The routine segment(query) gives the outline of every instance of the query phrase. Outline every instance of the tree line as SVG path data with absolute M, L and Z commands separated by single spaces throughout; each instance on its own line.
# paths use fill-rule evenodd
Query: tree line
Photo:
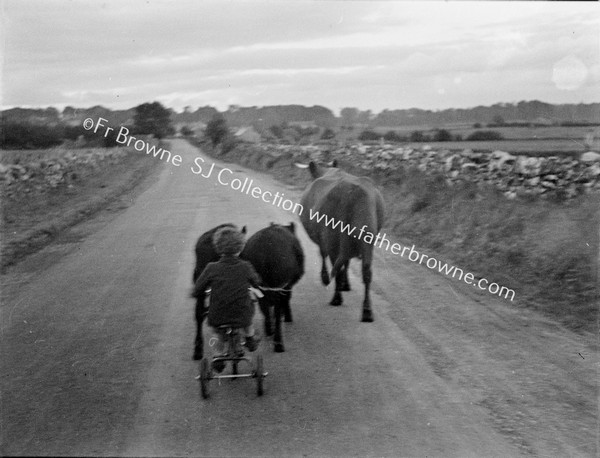
M 257 132 L 275 139 L 296 141 L 322 133 L 321 139 L 335 138 L 335 129 L 363 131 L 357 136 L 361 140 L 413 141 L 446 141 L 461 140 L 442 128 L 429 135 L 417 130 L 406 136 L 401 136 L 392 130 L 383 135 L 375 132 L 375 128 L 427 125 L 441 126 L 453 123 L 472 123 L 473 127 L 528 126 L 539 122 L 570 126 L 600 125 L 600 103 L 553 105 L 537 101 L 523 102 L 514 104 L 498 104 L 486 107 L 434 111 L 417 109 L 399 110 L 384 110 L 378 114 L 349 107 L 343 108 L 337 117 L 330 109 L 320 106 L 284 105 L 261 107 L 242 107 L 233 104 L 223 113 L 210 106 L 200 107 L 194 111 L 187 106 L 181 114 L 166 108 L 158 102 L 146 103 L 128 110 L 111 110 L 98 106 L 87 109 L 76 109 L 68 106 L 60 113 L 56 108 L 36 109 L 15 108 L 3 111 L 0 127 L 0 147 L 7 149 L 34 148 L 45 148 L 59 145 L 67 140 L 83 142 L 87 146 L 116 146 L 116 134 L 101 138 L 82 128 L 81 123 L 86 116 L 95 119 L 102 117 L 112 122 L 116 132 L 121 125 L 125 126 L 134 134 L 151 134 L 160 139 L 175 132 L 173 125 L 182 125 L 180 133 L 187 136 L 192 134 L 191 124 L 210 125 L 208 139 L 213 142 L 211 131 L 219 132 L 218 124 L 223 123 L 227 126 L 252 126 Z M 476 137 L 465 139 L 496 139 L 499 134 L 492 131 L 481 131 L 471 134 Z
M 171 121 L 171 111 L 162 106 L 159 102 L 139 104 L 132 112 L 133 118 L 131 123 L 117 124 L 111 113 L 97 112 L 88 117 L 96 121 L 102 117 L 107 120 L 106 127 L 113 128 L 101 134 L 85 129 L 80 121 L 75 125 L 66 122 L 58 116 L 58 112 L 54 109 L 40 110 L 44 116 L 32 116 L 21 109 L 13 113 L 12 117 L 3 112 L 2 123 L 0 123 L 0 149 L 43 149 L 61 145 L 68 141 L 74 142 L 86 147 L 118 147 L 117 136 L 121 126 L 127 127 L 131 134 L 151 135 L 159 139 L 175 134 Z

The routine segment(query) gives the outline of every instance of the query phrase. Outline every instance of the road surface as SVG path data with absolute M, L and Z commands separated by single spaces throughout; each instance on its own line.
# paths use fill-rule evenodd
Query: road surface
M 285 353 L 276 354 L 264 340 L 261 346 L 267 372 L 264 397 L 257 398 L 254 380 L 210 382 L 211 398 L 205 401 L 199 395 L 198 364 L 192 360 L 194 331 L 193 302 L 189 297 L 195 241 L 202 232 L 224 221 L 246 225 L 250 234 L 272 222 L 298 221 L 295 215 L 219 183 L 215 175 L 224 165 L 234 172 L 221 175 L 224 180 L 249 178 L 262 189 L 282 193 L 297 203 L 301 192 L 260 173 L 210 159 L 182 140 L 172 140 L 171 151 L 184 157 L 180 167 L 166 162 L 153 181 L 126 210 L 99 222 L 85 235 L 75 229 L 56 244 L 29 258 L 4 277 L 1 323 L 2 393 L 1 416 L 3 455 L 185 456 L 476 456 L 597 456 L 598 351 L 594 338 L 576 335 L 532 312 L 512 307 L 504 300 L 470 288 L 377 248 L 374 269 L 373 304 L 375 323 L 359 322 L 362 288 L 356 260 L 350 276 L 353 288 L 340 308 L 327 305 L 333 290 L 320 285 L 318 252 L 299 225 L 298 232 L 307 257 L 306 274 L 294 291 L 292 304 L 295 322 L 284 326 Z M 193 159 L 200 156 L 216 169 L 206 178 L 192 172 Z M 260 330 L 262 316 L 255 316 Z

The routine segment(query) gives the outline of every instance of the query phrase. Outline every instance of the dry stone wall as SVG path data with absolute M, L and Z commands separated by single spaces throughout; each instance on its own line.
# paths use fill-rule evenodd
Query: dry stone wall
M 33 156 L 24 151 L 22 153 L 24 160 L 19 160 L 18 152 L 12 153 L 11 163 L 0 163 L 0 187 L 5 197 L 9 197 L 14 194 L 23 192 L 28 193 L 43 192 L 48 189 L 55 188 L 61 185 L 68 185 L 84 178 L 105 166 L 121 162 L 130 151 L 125 148 L 111 148 L 107 149 L 59 150 L 53 151 L 48 149 L 47 154 L 40 153 Z
M 345 160 L 367 171 L 390 171 L 415 168 L 427 174 L 442 174 L 450 184 L 467 181 L 483 186 L 488 185 L 500 190 L 509 198 L 526 195 L 532 195 L 544 197 L 557 196 L 568 199 L 584 194 L 600 191 L 600 154 L 593 152 L 584 153 L 580 158 L 550 156 L 538 157 L 515 155 L 502 151 L 487 152 L 436 150 L 427 145 L 420 148 L 399 147 L 391 145 L 370 145 L 358 144 L 340 147 L 322 146 L 298 146 L 267 144 L 258 145 L 241 145 L 237 148 L 256 154 L 257 149 L 263 154 L 274 159 L 286 156 L 296 161 L 330 161 L 336 158 Z

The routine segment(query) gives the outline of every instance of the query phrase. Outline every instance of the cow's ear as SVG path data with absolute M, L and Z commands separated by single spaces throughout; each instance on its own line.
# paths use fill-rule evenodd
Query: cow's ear
M 331 163 L 331 167 L 336 168 L 338 167 L 338 164 L 337 159 L 334 159 Z
M 246 234 L 247 233 L 247 229 L 245 225 L 244 225 L 241 230 L 240 232 L 243 234 Z
M 311 174 L 314 179 L 319 178 L 320 174 L 319 173 L 318 167 L 314 161 L 311 161 L 309 164 L 309 169 Z

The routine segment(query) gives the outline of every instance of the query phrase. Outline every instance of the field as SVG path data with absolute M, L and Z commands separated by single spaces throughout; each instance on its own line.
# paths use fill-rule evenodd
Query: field
M 573 139 L 541 139 L 535 140 L 516 139 L 512 140 L 484 141 L 465 141 L 443 142 L 426 142 L 433 148 L 437 149 L 460 150 L 470 149 L 474 151 L 491 151 L 500 150 L 515 154 L 521 154 L 531 156 L 546 156 L 550 155 L 565 156 L 576 156 L 589 150 L 581 141 Z M 409 146 L 416 148 L 423 146 L 424 143 L 408 143 Z
M 570 139 L 583 141 L 589 133 L 595 133 L 596 137 L 600 136 L 600 126 L 595 127 L 565 126 L 514 127 L 513 126 L 499 127 L 487 127 L 484 125 L 479 128 L 475 128 L 471 125 L 459 124 L 450 124 L 441 126 L 426 125 L 416 126 L 388 127 L 378 127 L 374 130 L 378 132 L 383 133 L 393 130 L 401 135 L 407 135 L 414 131 L 432 132 L 438 129 L 446 129 L 454 135 L 460 135 L 464 138 L 477 131 L 486 130 L 493 130 L 503 135 L 505 139 L 522 140 L 561 139 Z
M 470 149 L 476 151 L 488 151 L 501 150 L 516 154 L 533 155 L 566 155 L 573 156 L 589 151 L 600 151 L 600 127 L 565 127 L 561 126 L 533 127 L 483 127 L 475 130 L 472 125 L 458 124 L 435 126 L 428 125 L 393 127 L 378 127 L 373 130 L 380 134 L 384 134 L 390 131 L 395 131 L 398 135 L 406 137 L 415 131 L 419 131 L 428 136 L 432 136 L 438 128 L 447 130 L 454 136 L 460 135 L 464 139 L 475 132 L 491 130 L 500 133 L 504 139 L 496 141 L 461 141 L 441 142 L 407 143 L 414 148 L 427 144 L 434 148 L 457 150 Z M 356 129 L 351 132 L 343 131 L 338 134 L 338 139 L 342 141 L 350 141 L 355 138 L 361 133 L 363 129 Z

